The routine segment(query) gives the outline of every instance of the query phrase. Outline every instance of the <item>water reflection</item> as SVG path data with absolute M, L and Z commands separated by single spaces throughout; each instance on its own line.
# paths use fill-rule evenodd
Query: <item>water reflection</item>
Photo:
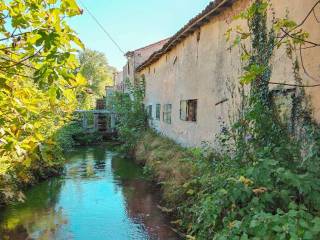
M 26 202 L 23 204 L 12 205 L 0 213 L 1 224 L 0 227 L 0 235 L 5 239 L 54 239 L 54 234 L 59 230 L 62 225 L 66 224 L 67 220 L 66 216 L 64 216 L 62 209 L 55 209 L 56 204 L 58 201 L 61 188 L 63 184 L 63 179 L 54 179 L 51 181 L 42 183 L 35 188 L 30 190 L 27 194 Z
M 0 212 L 0 239 L 12 239 L 17 240 L 24 239 L 55 239 L 59 240 L 72 239 L 94 240 L 151 239 L 168 240 L 177 238 L 167 225 L 167 220 L 156 207 L 158 198 L 157 192 L 143 176 L 141 168 L 137 167 L 131 160 L 122 158 L 107 147 L 96 147 L 92 148 L 83 148 L 67 155 L 68 160 L 64 177 L 52 179 L 33 188 L 27 193 L 27 199 L 25 203 L 11 206 Z

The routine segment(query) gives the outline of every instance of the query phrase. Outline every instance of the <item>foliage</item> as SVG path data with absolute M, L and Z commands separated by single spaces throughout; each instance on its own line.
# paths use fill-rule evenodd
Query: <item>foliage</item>
M 161 183 L 165 201 L 168 205 L 166 209 L 175 210 L 177 218 L 172 223 L 197 239 L 318 239 L 320 235 L 319 215 L 320 179 L 317 173 L 319 168 L 314 166 L 316 158 L 310 160 L 310 165 L 302 166 L 294 147 L 273 151 L 274 159 L 267 155 L 262 149 L 258 149 L 253 160 L 249 162 L 245 161 L 241 162 L 229 156 L 218 155 L 211 147 L 205 145 L 201 148 L 185 149 L 167 139 L 152 132 L 146 132 L 137 145 L 136 154 L 137 160 L 144 162 L 147 170 L 153 174 L 157 181 Z
M 66 18 L 81 14 L 82 10 L 77 5 L 75 0 L 63 0 L 59 1 L 53 0 L 40 1 L 30 0 L 14 0 L 8 1 L 0 0 L 0 29 L 2 38 L 0 40 L 0 178 L 4 180 L 0 185 L 0 201 L 5 192 L 3 186 L 9 186 L 8 182 L 18 181 L 20 185 L 32 183 L 34 179 L 33 171 L 43 171 L 38 167 L 49 168 L 59 162 L 59 154 L 55 152 L 56 146 L 52 140 L 54 132 L 62 126 L 77 106 L 77 96 L 82 90 L 86 83 L 85 79 L 75 71 L 78 66 L 75 46 L 84 47 L 71 28 L 66 23 Z
M 61 128 L 56 132 L 54 137 L 55 141 L 59 147 L 63 149 L 64 153 L 73 149 L 77 146 L 84 146 L 97 144 L 102 142 L 103 138 L 102 134 L 96 131 L 88 130 L 84 129 L 81 124 L 77 118 L 75 118 L 75 119 L 67 124 Z
M 55 134 L 55 140 L 61 148 L 65 151 L 67 151 L 75 147 L 77 144 L 74 138 L 74 136 L 81 134 L 84 130 L 81 125 L 77 122 L 76 121 L 72 121 L 58 130 Z
M 79 56 L 79 60 L 81 65 L 80 69 L 80 73 L 87 79 L 88 84 L 87 88 L 90 90 L 90 94 L 83 94 L 82 104 L 83 104 L 82 108 L 87 108 L 94 107 L 95 100 L 100 98 L 105 95 L 105 86 L 113 86 L 113 74 L 115 70 L 113 67 L 109 66 L 106 57 L 103 53 L 88 49 L 83 50 L 85 51 L 80 52 Z
M 115 92 L 115 93 L 111 100 L 112 105 L 117 117 L 117 123 L 116 127 L 119 135 L 119 140 L 125 144 L 123 146 L 126 151 L 131 152 L 134 148 L 137 142 L 146 128 L 147 115 L 143 105 L 144 95 L 144 86 L 138 84 L 133 86 L 127 80 L 126 84 L 128 87 L 128 92 Z
M 176 211 L 178 219 L 172 223 L 186 231 L 190 239 L 320 239 L 320 181 L 319 140 L 320 132 L 319 127 L 311 122 L 308 113 L 308 109 L 304 107 L 302 93 L 296 100 L 294 111 L 301 111 L 299 115 L 301 124 L 300 129 L 304 134 L 304 139 L 295 138 L 280 121 L 269 91 L 269 85 L 272 68 L 272 57 L 277 48 L 283 45 L 294 51 L 296 44 L 302 44 L 309 35 L 298 28 L 299 25 L 288 19 L 274 19 L 271 25 L 267 24 L 269 5 L 267 1 L 257 0 L 239 17 L 248 21 L 248 32 L 243 32 L 237 27 L 238 34 L 232 47 L 239 46 L 243 51 L 242 58 L 245 62 L 244 73 L 241 77 L 241 84 L 250 84 L 250 92 L 248 96 L 243 96 L 246 104 L 244 111 L 237 122 L 227 131 L 223 131 L 221 139 L 230 144 L 233 140 L 237 148 L 233 154 L 219 154 L 207 146 L 194 149 L 180 149 L 174 144 L 169 145 L 164 141 L 151 140 L 147 136 L 139 146 L 137 155 L 146 158 L 147 169 L 155 174 L 161 182 L 167 203 Z M 171 148 L 175 152 L 174 156 L 165 154 L 165 150 L 171 153 Z M 298 71 L 296 66 L 293 71 L 299 79 Z M 183 184 L 178 180 L 184 173 Z M 228 31 L 226 35 L 231 35 L 232 31 Z M 245 43 L 250 43 L 249 48 Z M 155 139 L 161 138 L 154 135 Z M 173 160 L 173 156 L 179 159 Z
M 250 95 L 243 98 L 249 100 L 243 114 L 226 135 L 236 136 L 236 152 L 233 157 L 229 156 L 219 156 L 214 153 L 203 155 L 195 166 L 201 174 L 186 183 L 188 187 L 192 186 L 193 192 L 187 204 L 182 204 L 180 215 L 188 218 L 185 228 L 199 239 L 207 239 L 208 235 L 215 239 L 318 239 L 320 235 L 320 206 L 318 200 L 320 196 L 320 178 L 318 173 L 320 169 L 319 159 L 318 138 L 319 131 L 312 123 L 304 126 L 314 126 L 309 141 L 314 147 L 309 148 L 307 154 L 300 141 L 290 135 L 286 127 L 281 124 L 270 95 L 268 86 L 271 76 L 272 65 L 271 60 L 276 47 L 280 47 L 282 42 L 286 43 L 286 47 L 294 49 L 294 44 L 301 44 L 309 35 L 296 28 L 297 24 L 287 19 L 274 21 L 268 30 L 267 13 L 269 5 L 266 1 L 257 0 L 239 17 L 248 20 L 249 32 L 240 32 L 240 37 L 236 38 L 234 45 L 240 44 L 245 56 L 241 58 L 247 62 L 241 80 L 241 84 L 250 84 L 251 88 Z M 251 46 L 249 50 L 242 41 L 250 38 Z M 295 36 L 299 36 L 300 41 L 291 37 L 285 32 L 290 32 Z M 277 37 L 280 32 L 285 34 L 281 37 Z M 305 158 L 305 154 L 313 157 Z

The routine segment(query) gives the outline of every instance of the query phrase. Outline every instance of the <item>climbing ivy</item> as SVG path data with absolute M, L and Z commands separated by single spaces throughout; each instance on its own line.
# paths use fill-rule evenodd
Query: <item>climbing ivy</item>
M 242 49 L 243 72 L 239 82 L 250 87 L 249 93 L 243 97 L 245 106 L 243 112 L 236 123 L 228 130 L 223 131 L 224 139 L 232 139 L 235 135 L 235 154 L 218 154 L 214 151 L 203 150 L 201 155 L 197 154 L 193 166 L 199 173 L 185 183 L 188 190 L 184 196 L 185 201 L 177 208 L 182 220 L 181 224 L 194 239 L 223 239 L 320 239 L 320 206 L 319 202 L 320 194 L 320 153 L 319 148 L 320 132 L 316 124 L 312 122 L 307 102 L 301 89 L 296 91 L 293 111 L 299 111 L 295 116 L 300 123 L 299 131 L 303 133 L 303 138 L 299 138 L 289 131 L 286 125 L 281 121 L 269 88 L 272 71 L 272 58 L 279 47 L 286 47 L 289 59 L 299 47 L 307 41 L 309 35 L 300 28 L 301 25 L 287 18 L 283 19 L 272 18 L 271 24 L 268 23 L 269 1 L 255 0 L 251 6 L 236 18 L 247 21 L 248 31 L 244 31 L 238 26 L 234 29 L 228 30 L 226 34 L 228 39 L 235 35 L 232 48 L 238 47 Z M 299 62 L 293 57 L 293 71 L 297 81 L 302 81 L 299 72 Z

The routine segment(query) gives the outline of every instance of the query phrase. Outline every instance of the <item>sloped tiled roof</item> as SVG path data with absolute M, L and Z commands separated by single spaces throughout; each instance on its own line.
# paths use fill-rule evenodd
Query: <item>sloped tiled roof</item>
M 234 2 L 239 0 L 215 0 L 208 5 L 202 12 L 192 19 L 172 37 L 169 40 L 160 50 L 155 52 L 144 62 L 137 68 L 138 72 L 142 70 L 158 60 L 162 56 L 168 52 L 183 40 L 187 37 L 192 34 L 198 29 L 202 26 L 209 22 L 213 17 L 218 15 L 231 6 Z
M 149 48 L 152 48 L 156 46 L 162 46 L 167 43 L 170 39 L 171 38 L 167 38 L 165 39 L 164 39 L 154 43 L 148 45 L 140 48 L 133 51 L 127 52 L 126 55 L 131 54 L 129 53 L 135 52 L 142 51 Z

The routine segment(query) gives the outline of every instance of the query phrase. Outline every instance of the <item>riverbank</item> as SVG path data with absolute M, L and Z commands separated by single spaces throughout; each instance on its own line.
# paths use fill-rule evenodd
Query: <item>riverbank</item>
M 184 197 L 185 193 L 182 190 L 185 183 L 196 175 L 196 169 L 192 162 L 194 157 L 190 151 L 178 145 L 171 140 L 160 136 L 151 131 L 147 131 L 143 136 L 136 146 L 134 153 L 136 162 L 140 164 L 144 165 L 145 171 L 149 172 L 153 176 L 154 180 L 162 185 L 163 195 L 164 199 L 170 207 L 174 207 L 179 202 L 186 199 Z
M 10 203 L 19 201 L 21 202 L 25 200 L 24 191 L 29 188 L 49 178 L 60 175 L 63 170 L 64 159 L 62 150 L 58 146 L 54 145 L 49 146 L 43 145 L 38 148 L 38 153 L 34 153 L 36 157 L 30 157 L 29 162 L 17 162 L 6 171 L 0 174 L 0 208 L 4 207 Z
M 173 217 L 172 224 L 190 239 L 204 240 L 211 239 L 249 239 L 255 237 L 261 239 L 277 239 L 281 236 L 285 239 L 290 239 L 296 236 L 301 239 L 316 239 L 320 236 L 319 197 L 319 186 L 318 175 L 311 169 L 305 170 L 295 166 L 287 154 L 286 148 L 271 158 L 267 158 L 257 153 L 253 163 L 245 158 L 236 159 L 218 154 L 210 148 L 194 149 L 183 148 L 172 141 L 151 131 L 146 131 L 135 146 L 135 157 L 137 162 L 144 165 L 145 170 L 151 174 L 156 182 L 160 184 L 163 194 L 163 210 Z
M 191 185 L 195 178 L 201 175 L 201 171 L 199 167 L 196 163 L 197 156 L 197 149 L 190 149 L 184 148 L 167 138 L 160 136 L 152 131 L 146 131 L 137 144 L 134 153 L 135 161 L 144 166 L 145 171 L 149 173 L 155 182 L 161 185 L 162 196 L 163 200 L 163 206 L 160 208 L 169 215 L 173 219 L 172 224 L 183 233 L 188 231 L 189 218 L 183 209 L 192 203 L 195 192 Z M 191 235 L 183 234 L 189 238 L 192 239 Z
M 87 132 L 82 127 L 79 121 L 75 120 L 68 123 L 56 131 L 47 141 L 43 140 L 43 142 L 38 144 L 31 153 L 24 152 L 20 153 L 26 155 L 26 161 L 21 161 L 17 160 L 13 163 L 11 163 L 9 168 L 5 171 L 1 171 L 1 161 L 0 168 L 0 207 L 5 207 L 7 204 L 18 201 L 22 201 L 25 199 L 24 192 L 30 188 L 49 178 L 61 175 L 62 174 L 65 162 L 64 154 L 78 146 L 101 145 L 103 141 L 103 136 L 97 132 Z

